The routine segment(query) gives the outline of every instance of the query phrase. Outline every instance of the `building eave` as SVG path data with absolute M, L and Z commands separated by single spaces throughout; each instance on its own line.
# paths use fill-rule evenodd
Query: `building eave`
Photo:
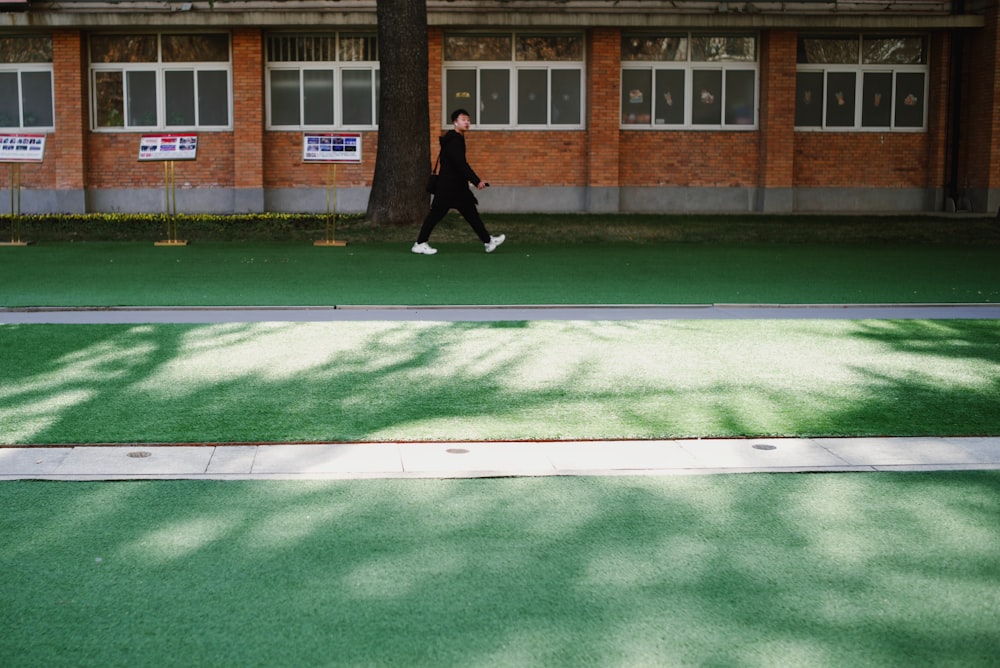
M 983 28 L 985 19 L 977 14 L 949 12 L 951 3 L 932 0 L 889 1 L 885 0 L 770 2 L 707 2 L 672 0 L 560 0 L 543 2 L 536 0 L 428 0 L 428 25 L 433 27 L 524 28 L 577 27 L 748 29 L 875 29 L 914 30 Z M 376 26 L 375 0 L 273 0 L 121 2 L 75 1 L 30 3 L 25 10 L 0 12 L 0 28 L 68 28 L 185 27 L 233 27 Z

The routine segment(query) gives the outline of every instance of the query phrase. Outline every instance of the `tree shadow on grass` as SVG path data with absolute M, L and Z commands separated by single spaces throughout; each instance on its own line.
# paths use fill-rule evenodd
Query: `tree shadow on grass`
M 0 433 L 6 443 L 370 441 L 374 440 L 458 440 L 786 435 L 790 436 L 1000 434 L 1000 417 L 994 409 L 1000 396 L 1000 351 L 995 343 L 998 324 L 978 321 L 922 322 L 899 321 L 722 323 L 678 321 L 637 323 L 516 322 L 512 323 L 239 323 L 212 325 L 17 326 L 0 329 L 4 349 L 17 352 L 3 362 L 5 383 L 0 395 Z
M 6 483 L 0 486 L 0 580 L 3 665 L 99 664 L 218 665 L 901 665 L 992 665 L 999 650 L 1000 476 L 992 472 L 967 473 L 309 482 Z M 346 325 L 264 324 L 2 328 L 3 345 L 27 354 L 4 358 L 3 433 L 27 442 L 166 440 L 297 440 L 431 434 L 450 436 L 509 434 L 511 424 L 535 434 L 564 419 L 558 429 L 663 430 L 701 413 L 706 423 L 739 433 L 774 423 L 825 434 L 852 423 L 876 430 L 937 428 L 962 411 L 986 433 L 995 432 L 998 358 L 995 323 L 857 322 L 828 336 L 850 336 L 875 351 L 860 368 L 849 361 L 818 372 L 794 360 L 787 365 L 813 380 L 841 372 L 842 382 L 807 393 L 781 389 L 788 370 L 775 365 L 828 323 L 795 326 L 780 346 L 768 346 L 779 325 L 753 325 L 734 354 L 708 336 L 733 330 L 689 322 L 651 328 L 641 323 L 520 325 L 515 327 L 453 323 Z M 704 346 L 704 360 L 685 357 L 684 339 Z M 738 401 L 719 401 L 731 383 L 742 383 Z M 698 373 L 716 366 L 723 372 L 702 382 Z M 833 344 L 826 353 L 801 359 L 829 363 Z
M 0 487 L 2 545 L 0 549 L 0 622 L 5 630 L 0 659 L 5 665 L 102 664 L 197 665 L 877 665 L 991 665 L 996 658 L 1000 577 L 1000 475 L 993 471 L 937 474 L 759 475 L 644 478 L 581 478 L 304 482 L 7 483 Z

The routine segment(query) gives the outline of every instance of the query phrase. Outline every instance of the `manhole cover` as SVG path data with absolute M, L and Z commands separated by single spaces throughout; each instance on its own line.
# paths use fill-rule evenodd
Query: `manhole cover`
M 132 451 L 127 453 L 127 456 L 131 458 L 145 458 L 150 457 L 153 453 L 146 451 Z
M 469 453 L 469 449 L 459 448 L 450 448 L 445 451 L 451 454 L 465 454 Z
M 755 444 L 751 447 L 758 450 L 774 450 L 778 447 L 773 445 L 767 444 Z

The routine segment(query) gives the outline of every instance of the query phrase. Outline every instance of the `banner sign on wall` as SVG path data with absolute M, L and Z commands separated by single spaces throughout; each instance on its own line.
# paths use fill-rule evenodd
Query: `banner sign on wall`
M 161 161 L 192 160 L 196 159 L 197 143 L 197 134 L 155 134 L 141 136 L 139 150 L 139 161 Z
M 303 138 L 303 162 L 362 162 L 362 148 L 361 135 L 357 133 L 304 133 Z
M 43 162 L 46 134 L 0 134 L 0 162 Z

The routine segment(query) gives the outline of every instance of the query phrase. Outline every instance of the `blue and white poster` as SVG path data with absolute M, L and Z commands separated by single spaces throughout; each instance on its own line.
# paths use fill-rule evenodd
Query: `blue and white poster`
M 0 162 L 43 162 L 46 136 L 45 134 L 0 134 Z
M 304 133 L 303 138 L 303 162 L 362 162 L 362 148 L 361 135 L 357 133 Z

